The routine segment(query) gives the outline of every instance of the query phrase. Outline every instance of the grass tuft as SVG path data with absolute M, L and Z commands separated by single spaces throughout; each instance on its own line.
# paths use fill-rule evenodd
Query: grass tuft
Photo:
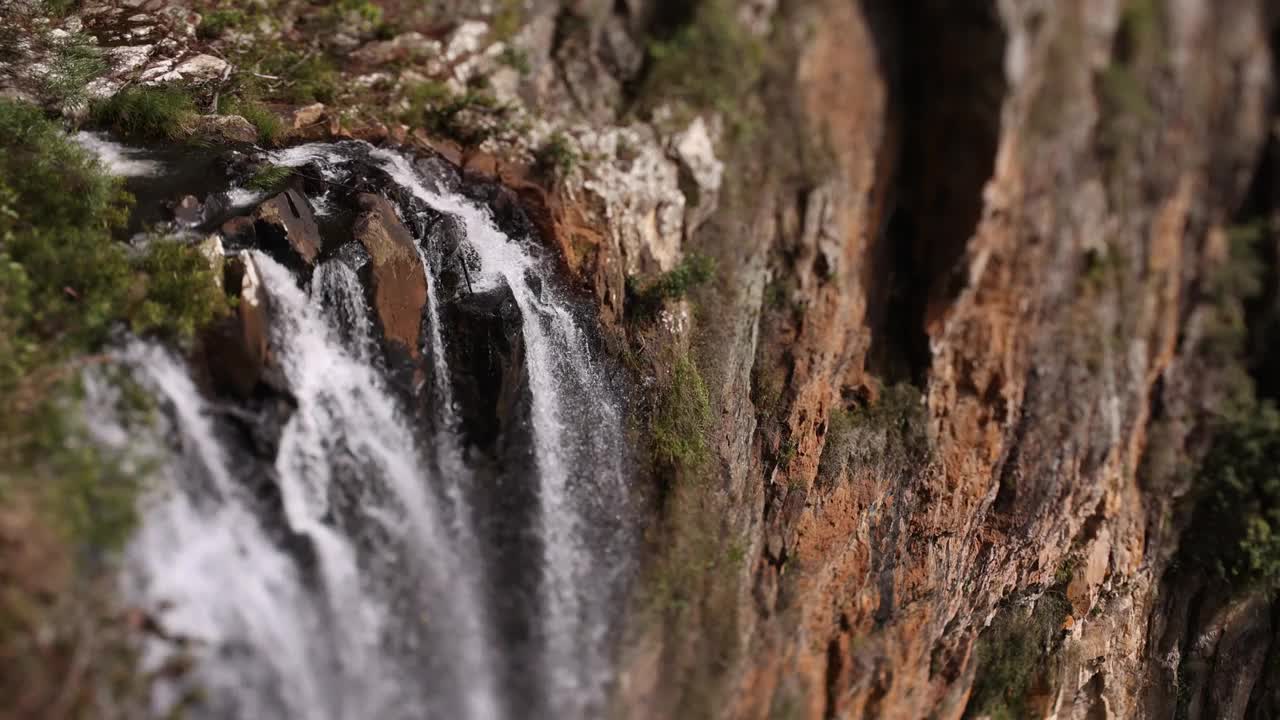
M 659 398 L 652 420 L 651 428 L 654 459 L 662 466 L 696 473 L 708 464 L 710 457 L 707 436 L 713 424 L 708 391 L 697 367 L 686 354 L 677 359 L 672 369 L 670 380 Z
M 137 87 L 123 90 L 110 98 L 92 105 L 92 118 L 95 123 L 107 127 L 122 136 L 135 139 L 161 139 L 176 140 L 184 135 L 186 123 L 195 115 L 195 108 L 192 98 L 184 90 L 174 87 Z

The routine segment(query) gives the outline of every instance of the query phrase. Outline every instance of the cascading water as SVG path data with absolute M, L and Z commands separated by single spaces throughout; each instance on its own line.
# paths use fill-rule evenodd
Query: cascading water
M 487 207 L 467 198 L 403 154 L 348 143 L 299 147 L 271 154 L 274 164 L 312 168 L 327 192 L 374 172 L 415 236 L 427 286 L 421 347 L 426 381 L 409 394 L 394 389 L 366 299 L 359 254 L 328 253 L 305 280 L 260 250 L 246 251 L 268 299 L 271 355 L 294 407 L 281 426 L 272 457 L 256 474 L 244 470 L 226 411 L 203 397 L 180 364 L 158 348 L 135 343 L 119 354 L 165 407 L 176 437 L 156 488 L 146 496 L 142 528 L 129 550 L 126 592 L 196 649 L 195 676 L 161 689 L 161 705 L 190 685 L 204 690 L 208 717 L 417 718 L 593 717 L 601 714 L 611 676 L 612 617 L 618 613 L 631 556 L 621 409 L 565 294 L 557 290 L 553 265 L 529 238 L 505 235 Z M 498 292 L 516 307 L 531 463 L 502 462 L 471 446 L 462 427 L 455 377 L 467 374 L 446 317 L 456 303 Z M 441 274 L 470 261 L 466 286 L 447 291 Z M 507 517 L 500 511 L 526 495 L 535 502 Z M 448 218 L 449 252 L 441 244 L 440 218 Z

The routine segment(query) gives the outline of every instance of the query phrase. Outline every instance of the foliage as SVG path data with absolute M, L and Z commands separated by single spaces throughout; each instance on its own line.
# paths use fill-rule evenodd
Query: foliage
M 673 365 L 670 378 L 660 396 L 652 418 L 651 431 L 654 459 L 662 466 L 694 472 L 703 469 L 711 457 L 706 437 L 713 425 L 708 392 L 698 368 L 687 355 L 681 355 Z
M 49 69 L 44 78 L 44 91 L 60 105 L 79 105 L 85 101 L 85 90 L 88 84 L 99 76 L 106 70 L 106 66 L 97 47 L 90 43 L 91 38 L 80 33 L 76 33 L 55 41 Z
M 1062 626 L 1071 607 L 1060 593 L 1051 591 L 1041 596 L 1029 613 L 1015 604 L 999 611 L 989 627 L 982 633 L 976 650 L 977 672 L 965 717 L 988 716 L 996 720 L 1010 720 L 1033 716 L 1032 708 L 1026 707 L 1026 700 L 1034 682 L 1050 670 L 1059 644 Z
M 0 705 L 22 717 L 102 717 L 100 703 L 107 702 L 126 716 L 144 716 L 147 678 L 137 671 L 136 644 L 112 604 L 109 579 L 101 570 L 106 559 L 125 542 L 135 523 L 136 496 L 147 472 L 145 465 L 93 444 L 78 409 L 81 373 L 119 328 L 189 340 L 197 328 L 226 307 L 206 260 L 193 248 L 175 241 L 155 241 L 136 254 L 115 239 L 125 225 L 131 200 L 93 158 L 36 108 L 0 99 L 0 405 L 6 409 L 0 416 L 0 563 L 6 578 L 0 597 L 0 662 L 7 670 L 0 679 Z
M 659 276 L 645 287 L 641 287 L 634 279 L 628 278 L 629 309 L 642 316 L 652 316 L 666 301 L 685 297 L 691 289 L 705 284 L 714 279 L 716 274 L 716 265 L 714 259 L 706 256 L 692 254 L 687 256 L 673 269 Z
M 648 63 L 640 93 L 642 103 L 651 107 L 664 100 L 680 101 L 696 109 L 715 109 L 735 118 L 740 109 L 742 100 L 762 76 L 765 55 L 763 45 L 738 22 L 734 3 L 727 0 L 698 0 L 689 12 L 689 20 L 676 28 L 667 36 L 654 40 L 648 46 Z
M 562 133 L 556 132 L 535 151 L 535 165 L 538 171 L 544 174 L 566 174 L 570 172 L 578 160 L 578 156 L 567 137 Z
M 433 134 L 458 141 L 464 145 L 475 146 L 494 136 L 504 125 L 509 109 L 501 104 L 489 93 L 477 88 L 467 88 L 464 92 L 456 93 L 443 83 L 429 80 L 410 88 L 405 95 L 410 107 L 401 117 L 405 122 L 414 123 L 420 122 Z
M 94 103 L 91 112 L 95 123 L 109 128 L 123 136 L 136 139 L 178 139 L 183 135 L 186 123 L 196 112 L 191 96 L 178 87 L 135 87 L 126 89 L 108 99 Z
M 492 40 L 500 42 L 505 42 L 515 35 L 523 23 L 523 0 L 499 0 L 497 6 L 490 23 Z
M 231 112 L 244 117 L 257 129 L 259 142 L 264 144 L 271 145 L 278 143 L 283 137 L 286 131 L 284 123 L 276 113 L 258 103 L 249 101 L 237 101 L 231 105 Z
M 528 75 L 531 71 L 531 65 L 527 53 L 515 47 L 509 45 L 504 47 L 498 59 L 503 64 L 515 70 L 522 76 Z
M 1215 431 L 1212 445 L 1199 467 L 1197 482 L 1200 498 L 1195 516 L 1183 542 L 1182 560 L 1195 570 L 1212 573 L 1238 590 L 1280 590 L 1280 414 L 1271 403 L 1260 403 L 1251 411 L 1238 413 L 1222 419 Z
M 278 191 L 293 174 L 293 169 L 289 167 L 270 164 L 265 164 L 258 168 L 253 175 L 244 183 L 247 188 L 261 192 L 269 193 Z
M 242 26 L 248 18 L 244 11 L 238 8 L 219 8 L 207 12 L 203 17 L 198 29 L 198 36 L 204 39 L 213 39 L 219 37 L 228 30 Z

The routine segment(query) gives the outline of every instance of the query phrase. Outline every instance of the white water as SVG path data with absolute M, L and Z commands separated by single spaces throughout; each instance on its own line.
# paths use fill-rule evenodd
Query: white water
M 250 254 L 268 298 L 272 353 L 296 406 L 282 427 L 267 483 L 279 493 L 276 505 L 246 489 L 264 481 L 238 476 L 229 437 L 182 368 L 168 355 L 150 346 L 132 345 L 123 357 L 169 407 L 181 446 L 166 464 L 163 486 L 147 496 L 143 528 L 129 551 L 129 596 L 158 609 L 166 628 L 199 639 L 202 656 L 194 682 L 210 692 L 209 717 L 369 718 L 584 718 L 602 715 L 611 674 L 610 618 L 627 566 L 626 490 L 622 472 L 621 414 L 565 298 L 555 290 L 551 269 L 528 239 L 504 236 L 484 206 L 434 188 L 401 154 L 350 144 L 304 146 L 270 154 L 271 162 L 293 166 L 317 163 L 322 179 L 343 181 L 350 165 L 371 161 L 421 205 L 397 208 L 403 217 L 432 211 L 456 217 L 481 267 L 471 278 L 476 293 L 508 288 L 520 312 L 534 467 L 504 468 L 503 476 L 531 487 L 537 503 L 534 528 L 537 588 L 507 587 L 500 566 L 488 567 L 470 498 L 502 491 L 482 485 L 464 446 L 442 318 L 451 301 L 439 288 L 441 254 L 418 247 L 428 288 L 422 351 L 431 375 L 429 432 L 421 432 L 387 381 L 376 332 L 356 270 L 337 257 L 319 265 L 305 288 L 288 269 L 259 251 Z M 498 639 L 495 595 L 521 598 L 532 591 L 537 601 L 512 603 L 528 614 L 529 647 L 502 647 Z M 514 682 L 537 685 L 531 699 L 507 686 Z M 162 692 L 170 701 L 182 686 Z
M 163 164 L 154 160 L 146 159 L 146 151 L 126 146 L 111 140 L 103 133 L 80 131 L 71 136 L 77 143 L 95 155 L 109 174 L 122 177 L 141 177 L 159 174 L 163 168 Z

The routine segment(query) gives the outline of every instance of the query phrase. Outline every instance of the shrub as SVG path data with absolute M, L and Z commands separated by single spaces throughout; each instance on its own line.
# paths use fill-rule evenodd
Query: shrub
M 108 99 L 94 104 L 92 110 L 93 122 L 105 126 L 123 136 L 138 139 L 178 139 L 183 135 L 187 121 L 195 114 L 195 107 L 191 98 L 184 90 L 173 87 L 138 87 L 125 89 Z
M 648 65 L 641 86 L 641 101 L 651 106 L 662 100 L 678 100 L 699 109 L 716 109 L 732 117 L 740 111 L 740 103 L 762 75 L 764 52 L 762 44 L 742 27 L 736 17 L 736 5 L 728 0 L 699 0 L 692 9 L 689 21 L 681 25 L 666 37 L 651 42 L 648 48 Z
M 1052 670 L 1055 653 L 1059 649 L 1062 626 L 1071 606 L 1059 592 L 1051 591 L 1042 595 L 1029 612 L 1015 604 L 1000 610 L 989 627 L 981 634 L 976 650 L 977 670 L 965 717 L 989 716 L 995 720 L 1012 720 L 1034 716 L 1033 709 L 1025 706 L 1032 683 Z
M 227 30 L 242 26 L 248 17 L 242 10 L 234 8 L 221 8 L 210 11 L 204 15 L 197 31 L 199 36 L 204 39 L 212 39 L 220 37 Z
M 285 125 L 276 113 L 258 103 L 253 102 L 239 101 L 232 105 L 232 112 L 243 117 L 257 129 L 259 142 L 270 145 L 278 143 L 285 133 Z
M 569 173 L 577 162 L 578 157 L 567 137 L 563 133 L 557 132 L 542 144 L 535 153 L 535 166 L 537 171 L 545 175 Z
M 710 455 L 707 440 L 712 424 L 712 418 L 708 391 L 696 366 L 687 355 L 681 355 L 674 364 L 669 381 L 660 395 L 653 415 L 651 427 L 653 454 L 658 463 L 669 468 L 695 472 L 705 467 Z
M 627 285 L 630 310 L 641 316 L 652 316 L 666 301 L 684 297 L 692 289 L 710 282 L 716 275 L 716 265 L 714 259 L 701 255 L 693 254 L 685 257 L 674 269 L 660 275 L 643 289 L 633 278 L 628 278 Z
M 455 140 L 465 145 L 478 145 L 493 136 L 502 127 L 510 109 L 502 105 L 490 94 L 479 88 L 469 88 L 461 93 L 456 93 L 443 83 L 428 80 L 411 88 L 405 93 L 410 107 L 401 117 L 407 123 L 422 123 L 432 134 Z
M 1271 403 L 1262 403 L 1249 412 L 1240 412 L 1220 420 L 1211 447 L 1199 467 L 1197 485 L 1200 499 L 1193 520 L 1182 541 L 1181 560 L 1193 571 L 1210 573 L 1240 591 L 1255 589 L 1270 591 L 1280 590 L 1280 414 Z

